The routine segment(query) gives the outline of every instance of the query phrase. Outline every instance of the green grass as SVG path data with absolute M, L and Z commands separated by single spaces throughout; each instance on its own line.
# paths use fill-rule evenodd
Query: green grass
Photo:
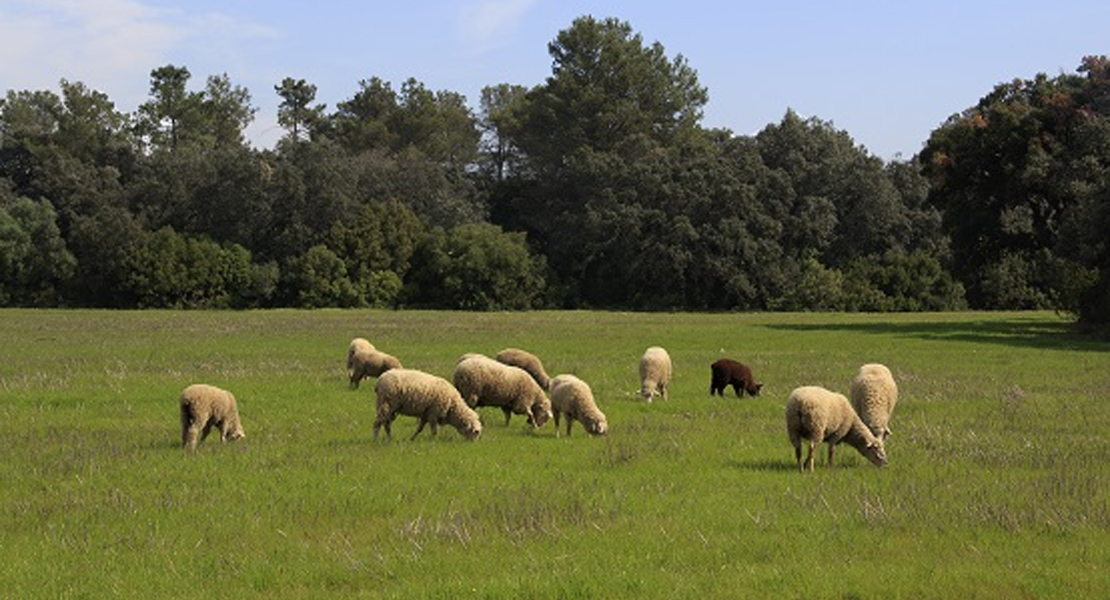
M 0 595 L 15 598 L 769 598 L 1105 598 L 1110 591 L 1110 345 L 1070 334 L 1067 322 L 1049 313 L 963 313 L 892 315 L 768 314 L 637 314 L 597 312 L 469 313 L 363 311 L 145 312 L 0 310 Z M 399 417 L 393 441 L 371 441 L 374 404 L 372 381 L 353 392 L 345 385 L 344 358 L 348 341 L 360 334 L 414 367 L 447 377 L 460 353 L 523 346 L 541 355 L 550 373 L 574 372 L 590 383 L 612 429 L 608 438 L 556 437 L 551 425 L 533 434 L 518 415 L 506 429 L 497 410 L 481 409 L 487 427 L 480 441 L 467 443 L 449 427 L 409 442 L 415 419 Z M 875 469 L 849 447 L 839 448 L 837 468 L 797 473 L 781 413 L 787 394 L 797 385 L 818 384 L 844 392 L 858 365 L 872 360 L 890 365 L 901 387 L 886 469 Z M 222 447 L 213 436 L 191 457 L 180 450 L 177 395 L 195 381 L 219 385 L 235 392 L 248 438 Z M 710 398 L 708 364 L 722 355 L 748 362 L 765 386 L 760 399 Z M 676 370 L 670 401 L 647 404 L 637 398 L 637 357 L 654 343 L 669 348 Z

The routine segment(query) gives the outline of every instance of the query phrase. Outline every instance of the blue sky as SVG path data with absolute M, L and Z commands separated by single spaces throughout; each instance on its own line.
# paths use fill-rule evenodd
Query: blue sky
M 356 94 L 360 80 L 378 76 L 398 89 L 411 76 L 430 89 L 461 92 L 475 108 L 482 87 L 506 82 L 534 87 L 552 73 L 546 45 L 578 16 L 615 17 L 630 24 L 648 43 L 661 42 L 669 57 L 684 56 L 710 94 L 703 124 L 747 136 L 780 119 L 790 107 L 803 116 L 830 121 L 880 158 L 910 157 L 920 150 L 928 135 L 950 115 L 973 105 L 1000 81 L 1073 72 L 1085 54 L 1110 54 L 1110 3 L 1104 0 L 1004 1 L 753 0 L 664 2 L 547 0 L 378 1 L 182 0 L 0 0 L 0 90 L 58 90 L 58 80 L 80 81 L 109 95 L 121 111 L 131 111 L 148 97 L 150 70 L 170 63 L 190 69 L 193 89 L 200 89 L 209 75 L 227 73 L 233 83 L 248 88 L 259 111 L 247 135 L 256 146 L 271 146 L 283 133 L 274 124 L 278 99 L 272 87 L 288 75 L 317 85 L 317 100 L 331 108 Z

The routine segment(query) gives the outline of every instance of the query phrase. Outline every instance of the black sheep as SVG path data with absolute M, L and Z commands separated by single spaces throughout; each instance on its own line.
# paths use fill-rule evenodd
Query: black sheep
M 721 359 L 711 364 L 712 377 L 711 381 L 710 394 L 716 394 L 723 397 L 724 388 L 731 385 L 738 397 L 743 397 L 745 391 L 752 396 L 758 396 L 763 384 L 755 382 L 750 367 L 734 360 L 728 359 Z

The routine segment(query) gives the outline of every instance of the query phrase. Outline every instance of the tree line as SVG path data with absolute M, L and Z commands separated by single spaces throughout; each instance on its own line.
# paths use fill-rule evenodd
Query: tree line
M 289 77 L 274 86 L 284 135 L 273 149 L 253 149 L 243 135 L 256 113 L 250 92 L 219 74 L 197 89 L 186 67 L 167 65 L 151 71 L 149 99 L 131 113 L 120 112 L 106 95 L 65 79 L 55 91 L 9 91 L 0 102 L 0 305 L 212 308 L 372 306 L 513 310 L 547 307 L 649 310 L 815 310 L 894 311 L 1055 308 L 1094 324 L 1110 323 L 1110 262 L 1105 233 L 1110 225 L 1110 64 L 1105 57 L 1085 57 L 1076 73 L 1006 82 L 937 128 L 912 159 L 884 162 L 828 122 L 790 112 L 751 137 L 700 125 L 709 94 L 681 54 L 670 58 L 659 43 L 647 43 L 625 21 L 580 17 L 548 44 L 553 72 L 535 88 L 505 83 L 483 88 L 477 111 L 457 92 L 431 90 L 413 77 L 396 87 L 376 77 L 360 81 L 355 95 L 331 108 L 316 102 L 314 84 Z

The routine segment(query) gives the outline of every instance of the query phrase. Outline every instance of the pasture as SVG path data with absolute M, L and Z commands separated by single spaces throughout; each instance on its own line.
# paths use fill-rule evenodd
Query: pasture
M 0 595 L 13 598 L 781 598 L 831 599 L 1106 598 L 1110 582 L 1110 344 L 1078 337 L 1053 313 L 833 314 L 641 314 L 598 312 L 465 313 L 372 311 L 142 312 L 2 310 L 0 319 Z M 519 415 L 505 428 L 500 411 L 483 407 L 484 436 L 468 443 L 449 426 L 409 441 L 416 419 L 398 417 L 392 441 L 373 441 L 374 381 L 348 390 L 344 362 L 347 343 L 361 335 L 410 366 L 449 378 L 458 355 L 518 346 L 539 354 L 550 374 L 573 373 L 589 382 L 612 430 L 608 437 L 589 438 L 577 423 L 571 437 L 556 437 L 552 423 L 533 433 Z M 864 362 L 882 362 L 891 367 L 902 391 L 887 445 L 890 467 L 878 470 L 847 445 L 837 448 L 838 466 L 827 469 L 822 446 L 815 474 L 798 474 L 785 430 L 783 407 L 791 388 L 816 383 L 846 394 L 849 379 Z M 234 391 L 247 438 L 225 446 L 212 434 L 191 457 L 181 451 L 177 401 L 181 388 L 200 381 Z M 637 358 L 649 344 L 667 347 L 676 368 L 669 400 L 647 404 L 637 397 Z M 764 386 L 760 398 L 709 397 L 709 364 L 723 355 L 749 363 Z

